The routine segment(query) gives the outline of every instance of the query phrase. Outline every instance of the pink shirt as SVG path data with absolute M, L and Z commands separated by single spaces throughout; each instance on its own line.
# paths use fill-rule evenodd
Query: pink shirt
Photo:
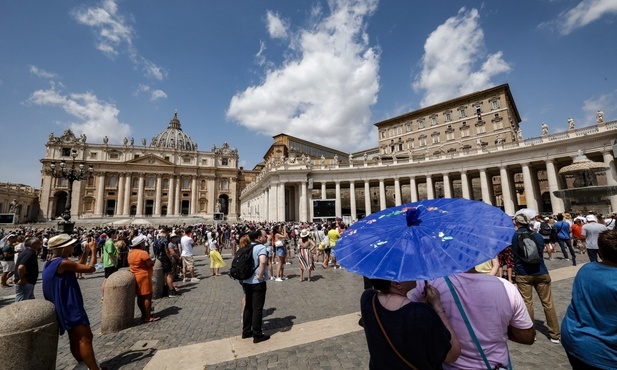
M 533 326 L 532 322 L 522 298 L 516 287 L 506 280 L 485 274 L 473 273 L 463 273 L 450 276 L 451 281 L 458 295 L 466 314 L 483 349 L 492 367 L 498 364 L 508 366 L 507 333 L 508 324 L 520 329 L 527 329 Z M 441 301 L 447 316 L 461 344 L 461 356 L 452 364 L 443 363 L 443 369 L 481 369 L 486 367 L 475 345 L 446 283 L 444 279 L 440 278 L 429 283 L 440 291 Z M 415 301 L 422 301 L 421 294 L 425 286 L 422 280 L 410 294 L 410 300 Z

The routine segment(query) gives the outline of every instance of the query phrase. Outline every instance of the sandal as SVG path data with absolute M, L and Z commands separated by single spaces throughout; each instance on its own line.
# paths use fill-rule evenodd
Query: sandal
M 142 323 L 149 323 L 157 321 L 161 320 L 160 319 L 160 317 L 151 317 L 150 320 L 142 320 Z

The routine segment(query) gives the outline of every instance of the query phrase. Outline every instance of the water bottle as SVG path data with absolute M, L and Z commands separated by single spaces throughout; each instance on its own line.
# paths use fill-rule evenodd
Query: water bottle
M 103 264 L 95 264 L 96 271 L 103 271 L 104 269 L 104 268 Z

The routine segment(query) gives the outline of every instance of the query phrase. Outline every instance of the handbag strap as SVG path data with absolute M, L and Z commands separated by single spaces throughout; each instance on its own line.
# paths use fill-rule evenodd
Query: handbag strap
M 377 294 L 376 293 L 373 297 L 372 301 L 372 305 L 375 316 L 378 324 L 381 330 L 390 346 L 399 358 L 407 365 L 412 369 L 415 370 L 419 370 L 414 366 L 401 355 L 394 346 L 384 328 L 380 320 L 378 313 L 377 313 L 375 301 L 376 301 Z

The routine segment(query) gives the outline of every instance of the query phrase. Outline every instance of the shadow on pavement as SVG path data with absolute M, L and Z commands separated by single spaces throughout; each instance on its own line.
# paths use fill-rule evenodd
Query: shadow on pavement
M 293 326 L 293 320 L 296 319 L 296 316 L 291 315 L 283 318 L 275 318 L 271 320 L 263 320 L 263 330 L 273 333 L 290 331 Z
M 109 370 L 118 369 L 125 365 L 142 360 L 142 359 L 149 358 L 153 357 L 157 349 L 150 348 L 145 350 L 130 350 L 122 353 L 116 356 L 101 363 L 102 366 L 107 366 Z
M 176 315 L 182 310 L 182 308 L 175 306 L 170 306 L 160 311 L 156 312 L 156 316 L 161 318 L 162 319 L 163 319 L 169 316 Z

